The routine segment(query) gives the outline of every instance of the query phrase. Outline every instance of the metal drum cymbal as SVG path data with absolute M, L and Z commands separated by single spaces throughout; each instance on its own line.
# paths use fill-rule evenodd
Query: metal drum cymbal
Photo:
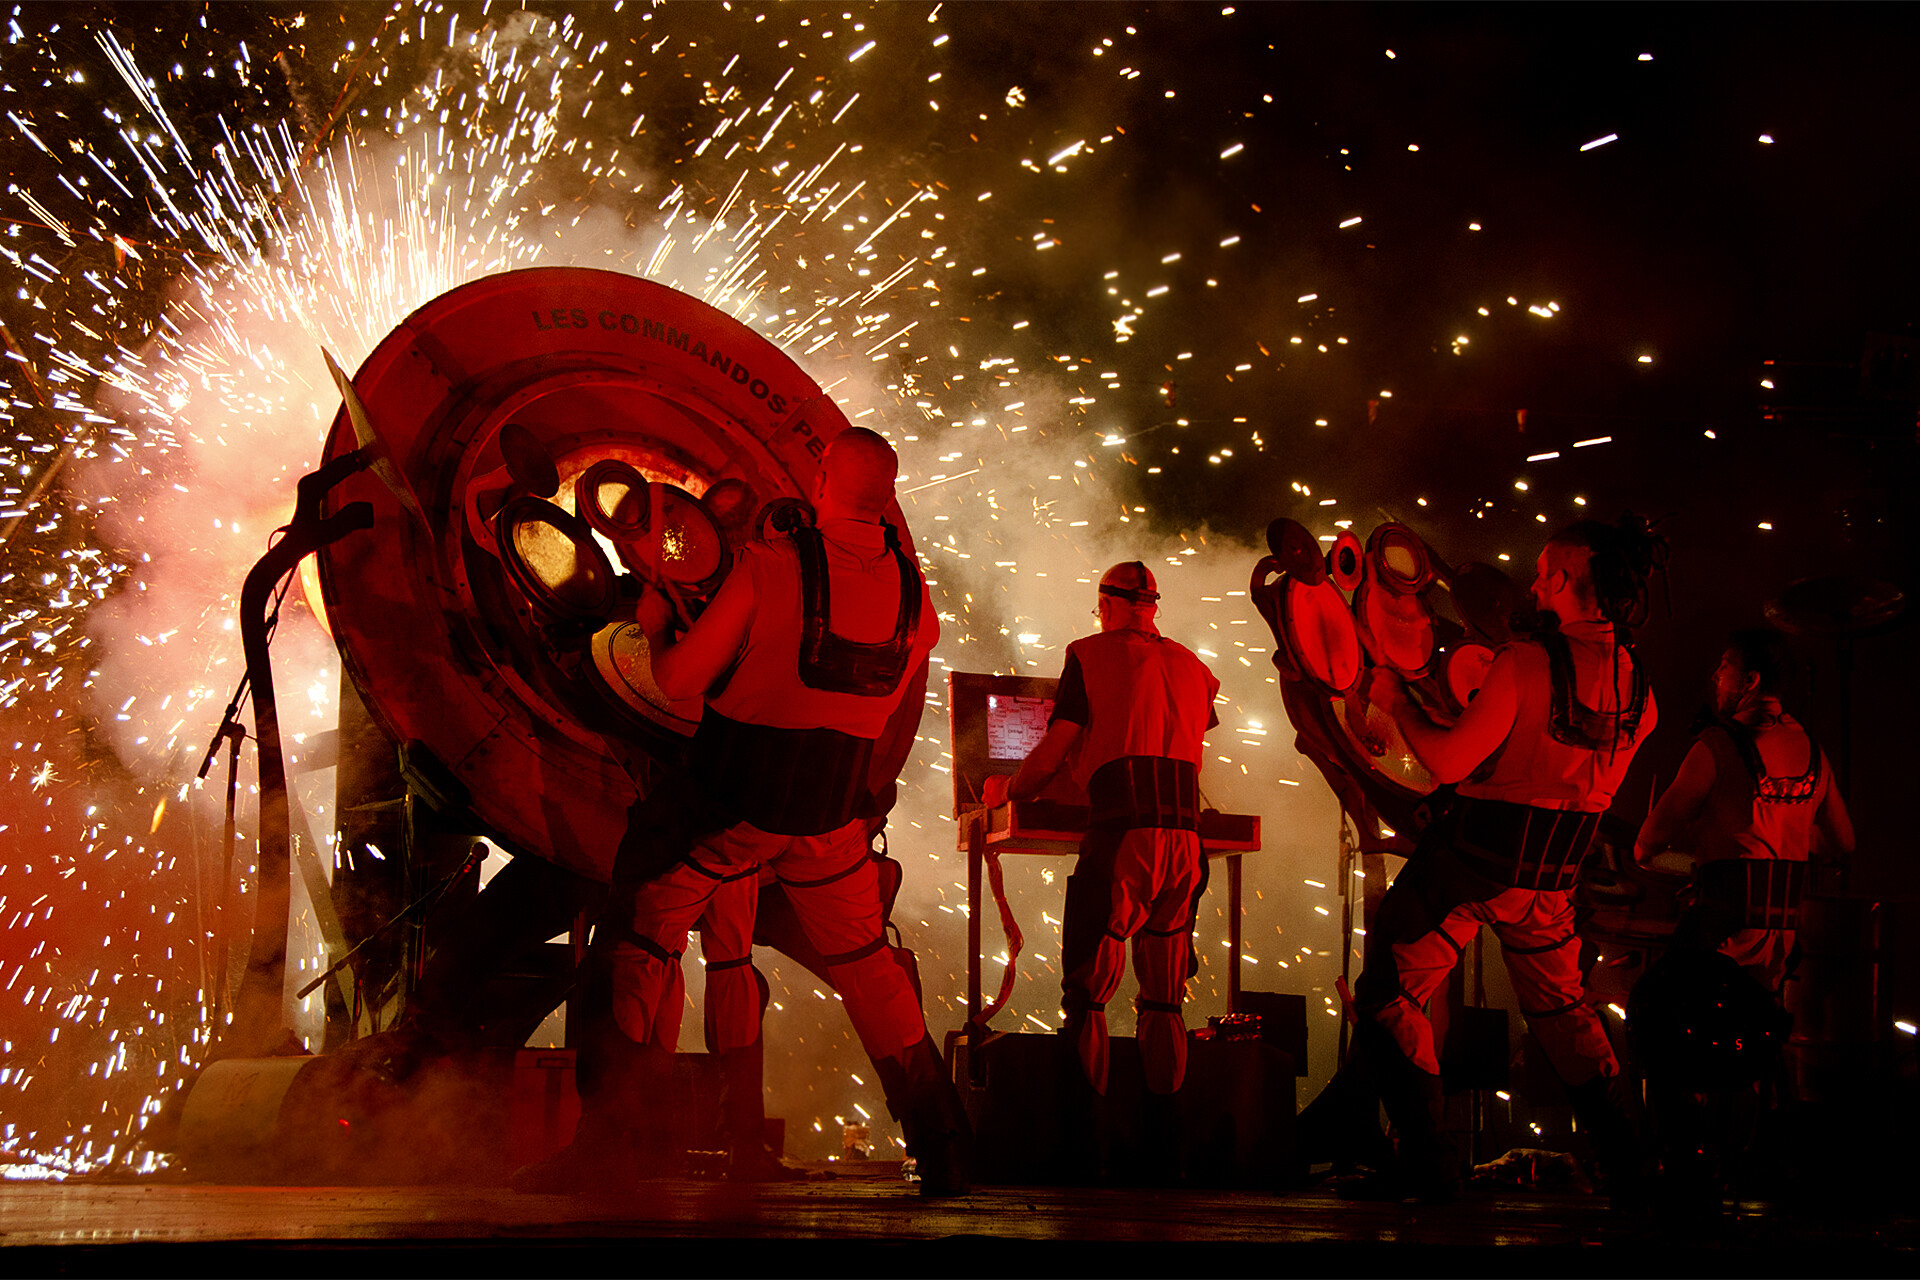
M 1906 602 L 1904 591 L 1895 584 L 1848 575 L 1831 575 L 1794 582 L 1765 604 L 1765 617 L 1778 628 L 1791 634 L 1817 636 L 1838 636 L 1859 633 L 1893 620 L 1903 612 Z

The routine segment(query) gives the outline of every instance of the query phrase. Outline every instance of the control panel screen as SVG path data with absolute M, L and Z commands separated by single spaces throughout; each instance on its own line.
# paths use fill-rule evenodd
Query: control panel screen
M 1047 729 L 1054 702 L 1051 698 L 993 694 L 987 698 L 987 735 L 989 759 L 997 762 L 1023 760 L 1039 743 Z

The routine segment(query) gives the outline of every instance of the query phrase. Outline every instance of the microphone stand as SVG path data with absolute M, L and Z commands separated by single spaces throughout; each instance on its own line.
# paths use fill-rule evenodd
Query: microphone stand
M 249 680 L 244 672 L 210 743 L 196 776 L 198 780 L 205 781 L 224 741 L 228 746 L 228 758 L 223 849 L 217 910 L 222 918 L 213 977 L 208 995 L 215 1027 L 221 1025 L 219 1015 L 230 1002 L 230 972 L 229 947 L 231 936 L 227 908 L 231 905 L 233 877 L 232 864 L 237 831 L 236 809 L 238 753 L 246 732 L 237 719 L 238 711 L 246 696 Z

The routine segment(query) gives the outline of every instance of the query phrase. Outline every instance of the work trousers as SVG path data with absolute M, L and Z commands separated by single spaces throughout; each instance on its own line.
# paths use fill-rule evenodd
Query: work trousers
M 1206 880 L 1205 859 L 1197 832 L 1175 829 L 1143 828 L 1088 834 L 1067 885 L 1063 930 L 1063 1008 L 1086 1076 L 1097 1092 L 1105 1094 L 1110 1050 L 1105 1006 L 1118 990 L 1130 941 L 1138 987 L 1137 1034 L 1147 1086 L 1154 1094 L 1170 1094 L 1180 1089 L 1186 1062 L 1185 1029 L 1181 1011 L 1187 982 L 1196 968 L 1192 942 L 1195 911 Z
M 761 866 L 770 867 L 785 891 L 807 940 L 818 952 L 870 1059 L 899 1058 L 927 1036 L 923 1014 L 906 967 L 885 943 L 878 865 L 867 849 L 867 822 L 857 819 L 832 832 L 815 836 L 780 835 L 743 823 L 703 836 L 685 860 L 637 888 L 625 928 L 616 927 L 612 980 L 615 1018 L 623 1033 L 637 1044 L 674 1048 L 684 999 L 679 962 L 691 926 L 705 914 L 708 931 L 704 945 L 715 946 L 725 959 L 750 954 Z M 708 1001 L 713 1010 L 711 1029 L 720 1050 L 745 1046 L 757 1036 L 760 997 L 749 964 L 714 970 L 716 950 L 708 950 Z
M 1493 927 L 1522 1012 L 1562 1080 L 1571 1087 L 1617 1074 L 1617 1064 L 1598 1014 L 1586 1003 L 1570 893 L 1505 887 L 1464 867 L 1447 847 L 1427 845 L 1416 853 L 1386 892 L 1370 932 L 1363 970 L 1355 995 L 1361 1013 L 1382 1025 L 1405 1058 L 1422 1073 L 1438 1076 L 1439 1065 L 1432 1026 L 1424 1011 L 1482 925 Z

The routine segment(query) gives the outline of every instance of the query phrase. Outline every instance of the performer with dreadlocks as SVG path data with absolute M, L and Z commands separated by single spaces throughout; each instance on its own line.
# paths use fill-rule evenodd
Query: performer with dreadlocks
M 1618 1198 L 1637 1173 L 1637 1145 L 1609 1090 L 1618 1067 L 1600 1019 L 1584 1000 L 1570 893 L 1587 848 L 1639 744 L 1655 726 L 1655 703 L 1627 633 L 1641 612 L 1657 545 L 1643 524 L 1630 517 L 1618 527 L 1584 520 L 1557 534 L 1541 552 L 1531 593 L 1544 625 L 1499 650 L 1483 687 L 1451 728 L 1434 723 L 1389 670 L 1375 669 L 1367 695 L 1394 716 L 1412 750 L 1441 783 L 1458 783 L 1456 801 L 1429 829 L 1383 900 L 1370 933 L 1356 995 L 1360 1015 L 1355 1040 L 1399 1137 L 1398 1168 L 1350 1191 L 1357 1198 L 1451 1200 L 1460 1186 L 1457 1161 L 1439 1126 L 1440 1078 L 1432 1027 L 1423 1011 L 1483 923 L 1494 927 L 1524 1015 L 1567 1087 L 1581 1125 L 1591 1134 Z

